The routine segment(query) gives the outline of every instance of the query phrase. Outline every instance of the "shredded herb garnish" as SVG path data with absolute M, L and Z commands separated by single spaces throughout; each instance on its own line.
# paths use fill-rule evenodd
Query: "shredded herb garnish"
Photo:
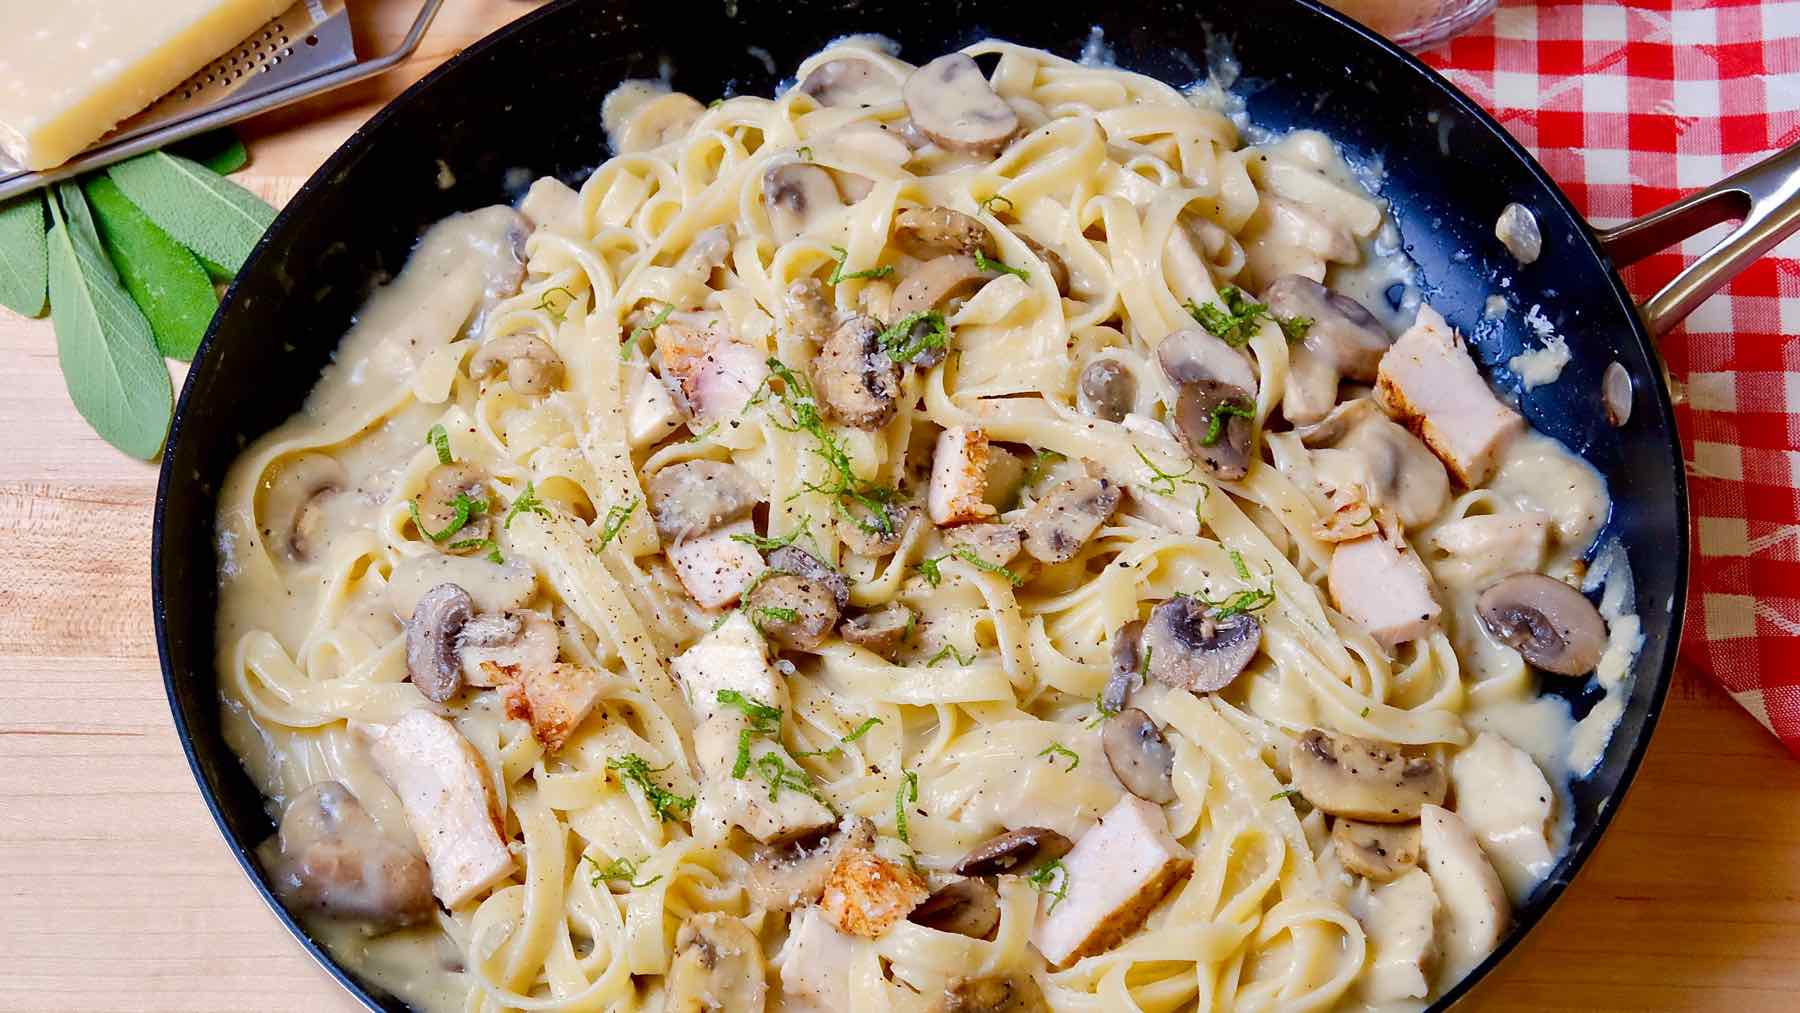
M 617 536 L 639 505 L 639 501 L 635 499 L 623 505 L 615 505 L 609 508 L 603 519 L 600 541 L 595 550 L 596 554 L 605 549 Z
M 708 109 L 716 108 L 723 105 L 726 100 L 721 96 L 710 101 L 708 105 Z
M 995 214 L 995 206 L 1000 203 L 1007 205 L 1006 212 L 1011 213 L 1015 206 L 1013 201 L 1001 194 L 994 194 L 982 200 L 979 204 L 980 209 Z
M 408 502 L 410 516 L 418 530 L 433 542 L 441 543 L 448 540 L 467 525 L 471 519 L 486 514 L 489 505 L 485 500 L 472 497 L 465 493 L 458 493 L 451 503 L 454 514 L 448 526 L 437 532 L 430 531 L 425 525 L 419 512 L 416 499 Z
M 809 146 L 801 146 L 795 152 L 796 158 L 802 161 L 811 161 L 814 156 L 813 148 Z
M 845 248 L 833 245 L 831 249 L 837 265 L 827 279 L 827 284 L 835 285 L 845 280 L 856 279 L 879 279 L 893 273 L 895 269 L 891 266 L 881 266 L 864 270 L 844 272 L 848 254 Z
M 623 857 L 615 859 L 603 866 L 590 856 L 584 856 L 585 860 L 595 868 L 591 880 L 591 885 L 597 889 L 605 882 L 625 881 L 633 888 L 644 888 L 663 878 L 661 874 L 639 882 L 634 880 L 638 873 L 637 864 L 631 860 Z
M 1251 574 L 1242 556 L 1236 549 L 1228 550 L 1228 555 L 1233 565 L 1236 575 L 1241 579 L 1247 581 L 1251 579 Z
M 1215 621 L 1222 622 L 1243 614 L 1259 611 L 1274 603 L 1276 597 L 1272 589 L 1263 590 L 1255 589 L 1238 591 L 1220 600 L 1214 600 L 1196 596 L 1196 600 L 1212 611 L 1212 617 Z
M 1370 706 L 1366 706 L 1360 710 L 1359 717 L 1363 717 L 1366 718 L 1370 714 L 1371 710 Z
M 866 719 L 855 729 L 841 740 L 844 744 L 858 740 L 875 726 L 885 723 L 878 717 L 871 717 Z
M 922 559 L 916 566 L 921 575 L 931 587 L 938 587 L 942 580 L 940 565 L 943 560 L 949 558 L 949 554 Z
M 1271 795 L 1269 800 L 1273 801 L 1285 799 L 1290 799 L 1301 794 L 1297 788 L 1290 788 Z
M 875 726 L 883 723 L 882 719 L 874 716 L 866 719 L 855 729 L 841 739 L 840 744 L 824 749 L 799 752 L 793 754 L 796 758 L 814 756 L 830 756 L 841 755 L 843 751 L 842 746 L 855 741 L 859 739 Z
M 1053 742 L 1036 756 L 1040 757 L 1067 758 L 1070 762 L 1064 772 L 1071 772 L 1079 766 L 1080 756 L 1076 752 L 1059 742 Z
M 1300 341 L 1305 338 L 1316 321 L 1309 317 L 1278 317 L 1274 317 L 1288 341 Z
M 529 512 L 545 517 L 550 517 L 550 510 L 536 495 L 533 483 L 528 479 L 525 489 L 519 497 L 514 500 L 503 522 L 503 529 L 509 529 L 516 516 L 523 512 Z
M 1069 874 L 1061 859 L 1054 859 L 1034 869 L 1026 878 L 1026 881 L 1041 892 L 1046 892 L 1053 897 L 1048 911 L 1052 911 L 1067 895 Z
M 768 801 L 775 802 L 783 788 L 809 795 L 828 809 L 835 809 L 819 791 L 805 770 L 798 767 L 789 767 L 780 752 L 770 752 L 756 759 L 754 765 L 758 775 L 769 788 Z
M 758 607 L 755 611 L 758 618 L 763 621 L 774 622 L 793 622 L 797 620 L 799 614 L 796 609 L 788 607 L 768 606 L 770 607 Z
M 721 425 L 718 421 L 714 423 L 702 430 L 691 435 L 685 442 L 691 444 L 698 443 L 708 438 L 718 431 Z
M 1253 407 L 1229 399 L 1208 412 L 1209 420 L 1207 431 L 1200 441 L 1202 445 L 1209 446 L 1215 445 L 1222 436 L 1229 417 L 1234 416 L 1253 420 L 1255 416 Z
M 737 755 L 732 772 L 733 778 L 743 778 L 751 765 L 750 744 L 753 737 L 778 737 L 783 713 L 781 709 L 746 696 L 735 690 L 719 690 L 716 696 L 717 703 L 741 710 L 749 720 L 749 725 L 740 732 Z
M 634 328 L 629 334 L 626 340 L 621 343 L 620 354 L 621 360 L 629 360 L 640 337 L 649 334 L 657 327 L 661 326 L 669 317 L 676 307 L 671 303 L 664 303 L 662 309 L 645 324 Z
M 633 752 L 623 756 L 609 759 L 606 764 L 608 770 L 618 771 L 623 781 L 638 786 L 648 803 L 659 817 L 659 821 L 666 822 L 679 818 L 678 812 L 691 812 L 695 804 L 695 798 L 676 795 L 656 784 L 649 775 L 669 768 L 651 768 L 645 759 Z
M 877 345 L 895 362 L 908 363 L 926 352 L 948 347 L 949 333 L 943 314 L 933 311 L 921 311 L 907 315 L 877 336 Z
M 766 553 L 792 545 L 796 540 L 804 535 L 810 538 L 809 528 L 811 521 L 810 515 L 802 515 L 799 526 L 784 536 L 771 538 L 752 534 L 733 534 L 731 540 L 741 542 Z
M 771 357 L 766 361 L 773 378 L 782 381 L 783 389 L 775 395 L 787 412 L 789 421 L 772 420 L 776 426 L 788 432 L 805 432 L 814 439 L 813 452 L 825 460 L 835 474 L 830 484 L 804 483 L 802 491 L 815 492 L 830 497 L 840 514 L 866 532 L 885 537 L 895 533 L 895 521 L 888 511 L 888 505 L 898 495 L 896 490 L 864 480 L 855 474 L 849 457 L 822 419 L 817 400 L 808 384 L 777 358 Z M 855 503 L 867 513 L 861 517 L 850 508 Z M 753 404 L 763 397 L 760 391 Z
M 1258 319 L 1268 314 L 1268 307 L 1251 299 L 1237 286 L 1227 286 L 1219 290 L 1220 302 L 1197 305 L 1190 299 L 1184 307 L 1206 330 L 1234 347 L 1242 347 L 1256 334 Z
M 1174 495 L 1178 484 L 1200 485 L 1200 481 L 1185 477 L 1193 472 L 1195 465 L 1191 463 L 1187 469 L 1179 473 L 1170 473 L 1162 470 L 1146 456 L 1142 450 L 1134 445 L 1134 451 L 1146 467 L 1150 469 L 1154 476 L 1150 482 L 1153 492 L 1164 495 Z
M 434 425 L 429 429 L 426 437 L 429 444 L 434 448 L 440 464 L 445 465 L 453 463 L 454 459 L 450 449 L 447 432 L 442 423 Z
M 992 563 L 982 558 L 973 548 L 966 546 L 959 546 L 942 555 L 921 559 L 916 568 L 930 586 L 937 587 L 942 582 L 941 564 L 943 560 L 954 557 L 970 564 L 979 569 L 999 576 L 1016 586 L 1023 583 L 1023 578 L 1015 572 L 1005 566 Z
M 947 657 L 953 657 L 958 664 L 965 667 L 970 664 L 979 651 L 973 651 L 965 657 L 953 644 L 947 644 L 928 661 L 926 667 L 933 667 Z
M 576 295 L 564 287 L 555 287 L 544 292 L 539 303 L 533 308 L 549 315 L 554 323 L 561 324 L 565 319 L 568 308 L 576 299 Z M 560 306 L 552 306 L 550 297 L 559 292 L 563 294 L 564 300 Z
M 896 816 L 896 834 L 902 842 L 910 844 L 907 805 L 917 802 L 918 794 L 918 780 L 916 772 L 903 770 L 903 780 L 896 792 L 895 806 Z
M 1023 281 L 1029 282 L 1029 273 L 1024 269 L 1011 266 L 1003 262 L 986 257 L 982 251 L 978 249 L 975 253 L 975 257 L 978 269 L 985 271 L 993 271 L 1015 275 Z
M 467 539 L 451 543 L 448 548 L 453 551 L 476 550 L 486 549 L 486 559 L 496 564 L 504 564 L 504 557 L 500 552 L 497 544 L 491 537 L 481 539 Z

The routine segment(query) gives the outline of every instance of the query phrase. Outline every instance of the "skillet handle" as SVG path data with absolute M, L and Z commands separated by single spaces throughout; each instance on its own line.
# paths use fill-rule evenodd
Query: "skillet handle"
M 1740 221 L 1737 227 L 1640 306 L 1640 313 L 1652 336 L 1664 335 L 1731 278 L 1800 228 L 1800 143 L 1741 170 L 1708 188 L 1688 195 L 1673 204 L 1616 227 L 1598 232 L 1597 239 L 1618 267 L 1627 266 L 1724 221 Z

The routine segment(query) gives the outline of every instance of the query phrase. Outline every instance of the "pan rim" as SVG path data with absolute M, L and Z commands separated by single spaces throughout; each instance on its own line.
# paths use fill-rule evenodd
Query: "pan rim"
M 379 1013 L 382 1007 L 369 988 L 338 963 L 282 905 L 255 864 L 252 846 L 238 840 L 227 824 L 219 798 L 195 748 L 194 735 L 181 708 L 169 638 L 163 552 L 170 489 L 174 482 L 174 451 L 183 433 L 197 374 L 211 363 L 209 354 L 226 312 L 236 307 L 239 282 L 256 268 L 275 239 L 306 211 L 312 195 L 365 149 L 391 119 L 404 114 L 441 80 L 580 0 L 555 0 L 496 29 L 429 72 L 386 103 L 334 150 L 280 211 L 226 291 L 200 345 L 176 403 L 159 470 L 150 547 L 152 615 L 165 693 L 182 750 L 209 814 L 244 875 L 263 902 L 318 966 L 367 1009 Z M 1534 931 L 1588 863 L 1629 794 L 1660 721 L 1679 656 L 1686 615 L 1690 552 L 1689 496 L 1674 408 L 1666 384 L 1659 378 L 1647 386 L 1661 428 L 1676 491 L 1674 543 L 1677 558 L 1666 651 L 1657 673 L 1634 672 L 1636 680 L 1654 674 L 1641 729 L 1626 754 L 1615 789 L 1601 802 L 1592 831 L 1562 858 L 1568 872 L 1541 885 L 1498 946 L 1428 1008 L 1428 1013 L 1449 1010 L 1474 991 Z M 1374 45 L 1412 72 L 1499 143 L 1529 173 L 1540 192 L 1578 224 L 1588 253 L 1606 268 L 1612 294 L 1629 330 L 1652 363 L 1662 359 L 1617 268 L 1598 242 L 1593 228 L 1530 152 L 1476 102 L 1438 72 L 1378 34 L 1314 0 L 1286 0 L 1294 6 L 1335 23 L 1336 29 Z

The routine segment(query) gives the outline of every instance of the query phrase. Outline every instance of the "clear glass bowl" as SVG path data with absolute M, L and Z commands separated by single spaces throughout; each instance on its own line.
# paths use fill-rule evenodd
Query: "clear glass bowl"
M 1410 50 L 1418 51 L 1432 47 L 1457 35 L 1489 16 L 1497 5 L 1497 0 L 1323 0 L 1326 4 L 1346 14 Z

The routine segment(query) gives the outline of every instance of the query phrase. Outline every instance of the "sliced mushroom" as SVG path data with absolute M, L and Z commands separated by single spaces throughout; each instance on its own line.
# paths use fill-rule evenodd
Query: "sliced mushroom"
M 1482 624 L 1493 637 L 1518 651 L 1530 664 L 1542 670 L 1565 675 L 1584 675 L 1595 669 L 1608 641 L 1605 624 L 1597 609 L 1583 594 L 1559 580 L 1537 573 L 1519 573 L 1502 580 L 1483 591 L 1477 600 L 1477 612 Z
M 1208 380 L 1182 384 L 1173 419 L 1175 435 L 1191 459 L 1223 480 L 1234 481 L 1247 475 L 1250 464 L 1250 445 L 1253 433 L 1255 404 L 1253 395 L 1247 390 Z
M 1349 872 L 1377 881 L 1389 881 L 1418 863 L 1420 844 L 1420 827 L 1419 823 L 1385 824 L 1338 818 L 1333 825 L 1332 840 L 1340 861 Z
M 426 477 L 423 490 L 416 502 L 419 520 L 426 529 L 420 532 L 442 551 L 454 554 L 466 554 L 485 550 L 481 543 L 491 535 L 492 527 L 489 504 L 490 499 L 484 476 L 472 465 L 462 462 L 437 465 Z
M 846 619 L 840 626 L 839 631 L 844 640 L 863 647 L 881 656 L 891 659 L 916 624 L 916 614 L 906 605 L 896 602 L 878 609 Z
M 1188 328 L 1168 334 L 1158 345 L 1156 351 L 1159 366 L 1171 383 L 1178 387 L 1202 381 L 1209 381 L 1253 394 L 1258 388 L 1256 373 L 1247 357 L 1228 343 L 1200 328 Z
M 882 326 L 869 316 L 858 315 L 844 321 L 824 344 L 813 364 L 812 373 L 814 383 L 827 414 L 834 419 L 852 427 L 868 430 L 878 429 L 893 418 L 898 408 L 900 366 L 879 344 Z
M 1106 720 L 1102 730 L 1103 750 L 1115 775 L 1126 790 L 1147 801 L 1161 805 L 1176 800 L 1172 779 L 1174 750 L 1154 721 L 1144 712 L 1135 708 L 1126 708 Z
M 933 893 L 907 916 L 910 921 L 935 930 L 984 940 L 994 931 L 1000 920 L 999 898 L 996 889 L 984 880 L 972 877 L 953 881 Z
M 888 102 L 897 97 L 898 90 L 892 77 L 873 61 L 857 57 L 841 57 L 826 62 L 814 68 L 799 85 L 799 89 L 824 107 L 868 106 Z
M 1037 981 L 1029 975 L 1022 974 L 955 979 L 948 983 L 944 991 L 928 1009 L 928 1013 L 1050 1013 L 1051 1009 Z
M 914 126 L 946 150 L 991 156 L 1002 149 L 1019 128 L 1019 120 L 1013 109 L 991 87 L 976 62 L 964 53 L 948 53 L 913 71 L 903 87 L 903 97 Z
M 1061 482 L 1037 500 L 1018 521 L 1024 532 L 1024 548 L 1030 556 L 1047 563 L 1060 563 L 1072 558 L 1116 510 L 1122 496 L 1122 487 L 1106 479 L 1082 476 Z
M 850 516 L 839 515 L 834 522 L 838 536 L 854 553 L 871 557 L 878 557 L 890 554 L 898 548 L 920 513 L 917 505 L 905 503 L 890 503 L 882 505 L 879 517 L 874 509 L 860 502 L 845 503 L 845 510 Z
M 472 598 L 457 584 L 445 583 L 430 589 L 419 599 L 411 618 L 406 624 L 406 658 L 409 678 L 427 699 L 441 703 L 453 696 L 461 687 L 461 662 L 457 650 L 460 633 L 473 614 Z
M 823 585 L 830 591 L 840 609 L 847 607 L 849 600 L 849 585 L 841 573 L 812 554 L 796 546 L 789 544 L 776 549 L 769 553 L 768 562 L 772 569 L 799 576 Z
M 1008 831 L 995 837 L 967 853 L 953 868 L 959 875 L 970 876 L 995 875 L 1061 858 L 1073 848 L 1073 842 L 1063 835 L 1051 829 L 1032 826 Z
M 1102 705 L 1105 710 L 1115 712 L 1124 710 L 1131 694 L 1139 686 L 1142 676 L 1141 639 L 1146 623 L 1140 619 L 1125 624 L 1113 634 L 1111 653 L 1113 671 L 1102 693 Z
M 728 225 L 717 225 L 702 231 L 692 239 L 687 249 L 676 263 L 674 269 L 701 284 L 706 284 L 714 271 L 723 265 L 731 250 L 731 231 Z
M 874 824 L 865 818 L 853 816 L 828 833 L 805 840 L 776 845 L 756 845 L 752 847 L 747 885 L 753 900 L 767 909 L 777 911 L 790 910 L 817 902 L 839 857 L 851 848 L 873 848 L 876 837 Z
M 1317 424 L 1296 430 L 1305 446 L 1315 451 L 1312 458 L 1319 481 L 1345 495 L 1348 501 L 1339 505 L 1346 511 L 1345 521 L 1374 519 L 1367 510 L 1353 510 L 1361 496 L 1352 494 L 1352 486 L 1360 486 L 1370 505 L 1389 509 L 1405 529 L 1421 526 L 1436 518 L 1450 499 L 1449 478 L 1440 460 L 1425 443 L 1383 413 L 1371 398 L 1363 397 L 1341 403 Z
M 929 259 L 945 254 L 961 253 L 972 256 L 978 252 L 989 258 L 997 258 L 997 246 L 987 227 L 975 218 L 946 207 L 914 208 L 899 211 L 894 220 L 894 241 L 901 250 L 921 260 Z
M 896 287 L 892 301 L 892 311 L 898 317 L 938 309 L 953 298 L 969 294 L 996 276 L 994 272 L 982 270 L 972 255 L 952 254 L 934 258 L 915 269 Z
M 563 374 L 564 364 L 550 344 L 538 335 L 520 332 L 486 340 L 469 361 L 468 368 L 471 378 L 486 379 L 504 366 L 514 392 L 528 396 L 539 396 L 549 392 Z
M 1020 552 L 1025 540 L 1025 532 L 1016 525 L 1000 522 L 978 522 L 949 529 L 945 534 L 945 541 L 954 547 L 968 550 L 979 559 L 990 566 L 1003 567 L 1014 559 Z
M 835 328 L 832 308 L 825 295 L 823 285 L 817 278 L 809 276 L 795 280 L 785 291 L 783 299 L 790 329 L 795 333 L 822 342 Z
M 773 642 L 789 649 L 807 651 L 818 647 L 837 624 L 840 612 L 832 589 L 822 582 L 782 572 L 759 581 L 746 598 L 744 606 L 753 623 Z
M 279 857 L 267 866 L 274 888 L 287 907 L 317 911 L 335 918 L 360 921 L 377 931 L 419 924 L 430 919 L 436 910 L 428 866 L 412 851 L 385 836 L 355 796 L 340 782 L 324 781 L 307 788 L 288 804 L 281 821 L 276 842 Z
M 675 464 L 657 471 L 646 481 L 646 495 L 659 533 L 668 541 L 694 537 L 745 515 L 764 498 L 763 492 L 749 472 L 736 465 L 708 460 L 693 460 Z
M 478 615 L 465 623 L 458 638 L 458 655 L 465 684 L 491 689 L 493 681 L 482 666 L 484 662 L 512 671 L 532 671 L 546 669 L 558 661 L 560 649 L 556 624 L 544 615 L 530 610 Z
M 712 1013 L 716 1011 L 761 1011 L 765 1008 L 767 987 L 761 945 L 756 935 L 740 920 L 716 911 L 687 917 L 677 935 L 675 953 L 666 978 L 665 1010 L 669 1013 Z
M 1374 382 L 1381 357 L 1394 340 L 1365 306 L 1304 276 L 1290 275 L 1278 279 L 1263 292 L 1262 300 L 1280 318 L 1307 321 L 1304 339 L 1290 349 L 1290 378 L 1283 397 L 1283 414 L 1297 426 L 1312 424 L 1325 416 L 1336 402 L 1339 383 L 1344 378 L 1367 382 Z
M 1084 368 L 1079 379 L 1077 393 L 1077 408 L 1085 413 L 1112 422 L 1121 422 L 1133 409 L 1136 402 L 1137 384 L 1136 377 L 1128 367 L 1112 357 L 1097 357 Z
M 302 562 L 309 560 L 318 547 L 322 504 L 321 499 L 328 494 L 344 490 L 349 484 L 347 472 L 336 459 L 320 453 L 303 453 L 289 459 L 267 480 L 263 512 L 267 536 L 292 559 Z
M 1345 735 L 1335 735 L 1313 728 L 1301 736 L 1293 748 L 1290 760 L 1293 784 L 1312 806 L 1335 816 L 1378 823 L 1403 823 L 1417 820 L 1422 805 L 1442 803 L 1447 793 L 1448 777 L 1442 765 L 1426 757 L 1406 756 L 1397 746 Z
M 763 190 L 771 225 L 778 237 L 785 242 L 805 233 L 819 217 L 844 206 L 841 196 L 829 172 L 820 166 L 798 162 L 782 162 L 771 167 L 764 175 Z
M 1214 692 L 1230 684 L 1254 656 L 1260 644 L 1261 624 L 1250 613 L 1240 613 L 1222 620 L 1214 617 L 1214 611 L 1194 598 L 1183 595 L 1165 601 L 1153 608 L 1142 635 L 1142 646 L 1147 657 L 1149 675 L 1161 683 L 1199 693 Z
M 1026 246 L 1043 262 L 1051 280 L 1060 294 L 1065 296 L 1069 294 L 1071 277 L 1065 262 L 1057 252 L 1021 233 L 1018 238 Z

